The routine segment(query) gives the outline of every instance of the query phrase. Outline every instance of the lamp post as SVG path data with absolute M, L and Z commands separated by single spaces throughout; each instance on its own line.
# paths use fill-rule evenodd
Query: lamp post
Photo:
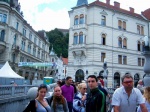
M 108 75 L 108 71 L 107 67 L 108 69 L 107 65 L 107 61 L 105 57 L 103 67 L 104 71 L 103 74 L 104 80 L 103 78 L 104 82 L 104 86 L 107 87 L 107 79 Z
M 149 46 L 148 37 L 146 36 L 145 35 L 144 40 L 145 44 L 143 53 L 142 53 L 145 57 L 144 70 L 145 74 L 146 74 L 144 78 L 143 77 L 144 86 L 147 87 L 145 86 L 150 86 L 150 51 Z

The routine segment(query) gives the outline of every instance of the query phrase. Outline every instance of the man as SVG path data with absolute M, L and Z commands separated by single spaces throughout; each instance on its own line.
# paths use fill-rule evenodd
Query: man
M 69 110 L 69 112 L 72 112 L 73 106 L 74 90 L 74 88 L 72 85 L 71 87 L 72 79 L 70 76 L 68 76 L 65 81 L 65 83 L 62 87 L 61 85 L 62 95 L 66 98 Z
M 116 90 L 113 95 L 112 102 L 113 107 L 114 105 L 114 112 L 135 112 L 136 110 L 137 105 L 139 104 L 141 108 L 142 112 L 147 112 L 147 111 L 143 97 L 141 93 L 137 88 L 133 88 L 133 77 L 128 73 L 126 74 L 122 77 L 122 87 L 121 87 L 117 89 Z
M 86 108 L 86 112 L 106 112 L 106 103 L 105 103 L 106 101 L 104 93 L 98 89 L 98 80 L 95 75 L 92 75 L 88 76 L 87 82 L 90 89 L 90 91 L 87 95 Z

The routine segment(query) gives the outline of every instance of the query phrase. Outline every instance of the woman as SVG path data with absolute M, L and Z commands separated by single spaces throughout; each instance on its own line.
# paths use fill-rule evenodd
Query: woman
M 146 87 L 144 90 L 144 95 L 143 95 L 145 100 L 145 104 L 147 108 L 148 112 L 150 112 L 150 87 Z M 139 106 L 137 110 L 137 112 L 142 112 L 140 106 Z
M 85 108 L 86 94 L 87 87 L 86 83 L 81 83 L 78 85 L 78 90 L 80 91 L 76 94 L 75 95 L 73 102 L 73 108 L 74 112 L 85 112 Z
M 60 86 L 58 85 L 57 84 L 54 88 L 54 93 L 52 97 L 51 98 L 50 102 L 51 108 L 51 112 L 69 112 L 67 103 L 66 99 L 62 96 L 62 92 Z
M 38 88 L 38 91 L 36 99 L 30 101 L 30 102 L 23 112 L 51 112 L 51 110 L 50 106 L 49 106 L 47 101 L 44 97 L 46 96 L 47 90 L 47 86 L 45 84 L 41 84 Z

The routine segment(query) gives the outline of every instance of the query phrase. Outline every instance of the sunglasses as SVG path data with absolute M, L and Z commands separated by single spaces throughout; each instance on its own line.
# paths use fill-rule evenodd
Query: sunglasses
M 129 84 L 127 83 L 132 83 L 134 81 L 126 81 L 122 83 Z

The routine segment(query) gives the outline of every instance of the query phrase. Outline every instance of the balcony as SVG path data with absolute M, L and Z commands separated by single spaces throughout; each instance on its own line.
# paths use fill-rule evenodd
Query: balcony
M 82 29 L 80 28 L 84 29 L 87 29 L 87 25 L 85 24 L 79 24 L 77 25 L 73 25 L 73 29 Z
M 19 53 L 18 52 L 20 51 L 20 47 L 17 45 L 13 44 L 12 47 L 13 52 Z
M 0 40 L 0 53 L 2 53 L 6 48 L 6 43 L 5 42 Z

